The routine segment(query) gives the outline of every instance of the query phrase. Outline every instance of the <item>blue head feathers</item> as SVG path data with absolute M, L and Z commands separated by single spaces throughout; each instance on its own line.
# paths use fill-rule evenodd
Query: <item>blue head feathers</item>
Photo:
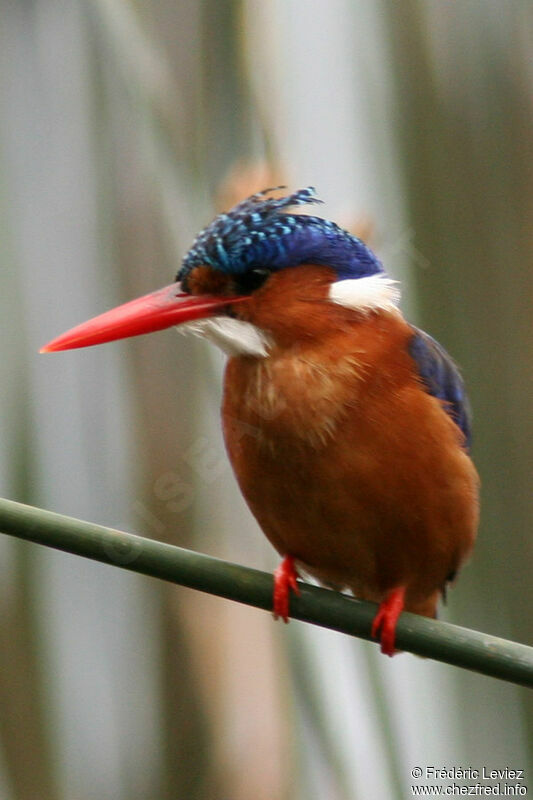
M 316 198 L 314 189 L 309 187 L 282 198 L 267 198 L 268 190 L 255 194 L 237 205 L 232 210 L 216 217 L 211 224 L 201 231 L 184 259 L 177 280 L 183 280 L 194 267 L 202 265 L 209 265 L 226 273 L 238 275 L 257 268 L 268 269 L 273 271 L 304 263 L 312 263 L 329 266 L 336 270 L 340 279 L 351 278 L 360 278 L 382 272 L 384 268 L 364 243 L 332 222 L 315 216 L 282 213 L 289 207 L 322 202 Z

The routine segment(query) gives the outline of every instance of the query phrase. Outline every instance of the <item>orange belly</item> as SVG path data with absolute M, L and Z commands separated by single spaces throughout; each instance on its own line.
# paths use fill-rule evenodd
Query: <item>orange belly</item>
M 442 587 L 469 554 L 475 538 L 478 515 L 478 480 L 476 470 L 461 444 L 461 433 L 437 400 L 426 393 L 418 382 L 405 346 L 410 331 L 402 319 L 386 315 L 354 327 L 353 336 L 343 335 L 323 348 L 275 349 L 269 359 L 232 358 L 227 366 L 223 407 L 223 426 L 228 453 L 244 497 L 267 537 L 281 555 L 293 555 L 310 573 L 326 583 L 351 588 L 356 596 L 380 602 L 393 587 L 406 585 L 406 609 L 432 616 Z

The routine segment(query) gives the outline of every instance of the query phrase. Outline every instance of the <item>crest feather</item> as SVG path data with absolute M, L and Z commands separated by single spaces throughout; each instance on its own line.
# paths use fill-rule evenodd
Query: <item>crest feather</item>
M 312 187 L 305 187 L 283 198 L 268 197 L 273 188 L 255 194 L 238 204 L 228 212 L 219 215 L 199 234 L 184 259 L 176 280 L 183 280 L 195 266 L 208 265 L 223 272 L 238 275 L 257 268 L 268 269 L 273 271 L 304 263 L 313 263 L 329 266 L 336 270 L 339 278 L 358 278 L 383 272 L 382 265 L 363 242 L 331 221 L 314 216 L 285 213 L 290 207 L 321 203 Z

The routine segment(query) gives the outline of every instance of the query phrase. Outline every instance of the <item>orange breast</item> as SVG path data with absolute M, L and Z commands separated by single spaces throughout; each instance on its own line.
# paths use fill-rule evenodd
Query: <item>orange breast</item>
M 422 388 L 407 349 L 410 329 L 399 314 L 379 313 L 344 325 L 323 340 L 273 349 L 269 359 L 235 357 L 227 363 L 223 407 L 223 428 L 229 456 L 244 496 L 267 537 L 282 555 L 294 555 L 313 575 L 328 583 L 351 588 L 360 597 L 380 601 L 392 587 L 407 585 L 406 609 L 432 615 L 441 588 L 470 552 L 475 536 L 478 514 L 478 479 L 474 466 L 462 446 L 462 434 L 439 403 Z

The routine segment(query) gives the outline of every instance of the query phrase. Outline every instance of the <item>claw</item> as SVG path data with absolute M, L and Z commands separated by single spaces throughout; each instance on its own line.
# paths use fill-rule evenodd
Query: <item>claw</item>
M 294 565 L 294 558 L 291 556 L 286 556 L 278 567 L 274 573 L 273 612 L 275 619 L 282 618 L 286 624 L 289 620 L 289 612 L 290 594 L 291 590 L 298 595 L 301 593 L 297 581 L 298 574 Z
M 381 652 L 391 657 L 395 654 L 395 634 L 397 621 L 404 607 L 405 587 L 399 587 L 391 592 L 381 603 L 372 624 L 371 634 L 374 639 L 379 637 L 381 644 Z

